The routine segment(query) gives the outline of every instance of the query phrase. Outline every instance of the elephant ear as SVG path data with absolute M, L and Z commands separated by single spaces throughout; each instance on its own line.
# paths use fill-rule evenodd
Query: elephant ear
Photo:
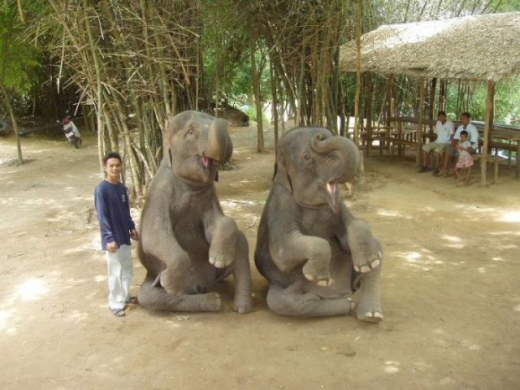
M 175 127 L 175 116 L 169 116 L 165 126 L 165 130 L 163 133 L 163 159 L 167 164 L 170 169 L 172 166 L 171 142 L 171 138 L 173 134 Z
M 287 171 L 287 146 L 288 148 L 287 141 L 287 133 L 280 141 L 276 150 L 276 157 L 274 166 L 273 181 L 275 180 L 278 174 L 281 174 L 280 179 L 284 182 L 286 181 L 290 191 L 292 194 L 293 190 L 292 183 L 289 175 Z
M 174 116 L 169 116 L 165 128 L 166 129 L 163 135 L 163 159 L 167 164 L 169 168 L 172 168 L 172 144 L 171 146 L 172 139 L 175 133 L 182 129 L 186 127 L 187 123 L 191 120 L 193 116 L 193 112 L 189 111 L 186 111 L 181 113 Z

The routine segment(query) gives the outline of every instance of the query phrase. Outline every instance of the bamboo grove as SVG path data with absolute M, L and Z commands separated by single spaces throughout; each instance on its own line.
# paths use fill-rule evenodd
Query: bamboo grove
M 106 150 L 118 150 L 125 156 L 126 178 L 136 197 L 141 197 L 162 156 L 162 135 L 167 117 L 187 109 L 204 110 L 227 96 L 239 69 L 247 65 L 249 77 L 243 92 L 255 106 L 257 117 L 261 119 L 265 101 L 270 101 L 276 141 L 285 123 L 279 120 L 283 112 L 290 111 L 299 125 L 327 125 L 334 132 L 345 134 L 347 118 L 353 115 L 356 95 L 360 108 L 368 105 L 363 100 L 363 88 L 375 88 L 380 92 L 372 103 L 377 116 L 385 113 L 385 92 L 392 88 L 399 101 L 413 102 L 414 82 L 404 78 L 391 80 L 381 77 L 359 78 L 361 89 L 355 94 L 356 78 L 340 74 L 338 63 L 340 45 L 381 24 L 495 11 L 500 7 L 515 7 L 517 2 L 495 0 L 442 0 L 427 2 L 372 0 L 274 0 L 268 1 L 250 0 L 70 0 L 26 1 L 4 2 L 4 8 L 12 8 L 24 28 L 23 42 L 38 48 L 48 58 L 53 87 L 57 89 L 72 88 L 77 92 L 77 102 L 92 121 L 91 127 L 96 129 L 100 159 Z M 262 119 L 258 123 L 257 151 L 264 152 Z M 359 117 L 363 117 L 363 109 L 358 109 Z M 431 88 L 440 88 L 442 83 L 437 83 Z M 0 79 L 1 88 L 6 84 Z

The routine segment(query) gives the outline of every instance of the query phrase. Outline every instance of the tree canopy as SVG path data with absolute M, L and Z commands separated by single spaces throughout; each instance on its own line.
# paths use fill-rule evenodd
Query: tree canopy
M 107 150 L 121 150 L 126 157 L 134 190 L 138 196 L 156 169 L 161 156 L 162 134 L 166 117 L 186 109 L 205 110 L 222 99 L 238 105 L 254 106 L 259 128 L 258 150 L 263 151 L 262 111 L 268 101 L 275 119 L 288 110 L 299 124 L 329 125 L 333 131 L 345 133 L 344 120 L 337 129 L 337 116 L 344 118 L 353 114 L 355 77 L 341 74 L 338 68 L 339 46 L 356 37 L 356 6 L 362 5 L 362 33 L 384 24 L 436 19 L 473 14 L 520 10 L 520 0 L 437 0 L 431 1 L 391 0 L 307 0 L 303 1 L 285 0 L 193 0 L 135 0 L 105 1 L 17 0 L 0 4 L 0 82 L 14 99 L 16 112 L 21 115 L 27 112 L 61 114 L 73 103 L 82 107 L 97 132 L 100 156 Z M 448 109 L 454 112 L 470 108 L 477 116 L 483 113 L 484 102 L 480 86 L 447 82 Z M 498 120 L 517 117 L 517 81 L 498 87 L 496 116 Z M 415 105 L 415 82 L 404 77 L 392 81 L 403 107 Z M 384 91 L 388 86 L 388 79 L 378 76 L 372 81 L 378 90 Z M 375 107 L 383 107 L 384 92 L 374 103 Z M 57 105 L 52 110 L 47 107 L 53 102 Z M 274 121 L 277 136 L 279 122 Z M 65 93 L 70 99 L 60 99 Z M 460 99 L 461 90 L 466 98 Z

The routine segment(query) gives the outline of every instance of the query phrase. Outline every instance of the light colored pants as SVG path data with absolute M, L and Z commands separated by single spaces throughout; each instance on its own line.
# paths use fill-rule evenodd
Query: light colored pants
M 113 310 L 119 310 L 123 309 L 130 296 L 129 291 L 133 276 L 133 265 L 131 253 L 131 247 L 128 245 L 123 245 L 114 253 L 106 252 L 106 257 L 108 269 L 108 285 L 109 289 L 108 302 L 109 308 Z
M 441 154 L 443 154 L 444 150 L 451 144 L 447 143 L 443 143 L 429 142 L 431 143 L 427 143 L 422 146 L 423 151 L 427 153 L 431 152 L 432 150 L 436 153 Z

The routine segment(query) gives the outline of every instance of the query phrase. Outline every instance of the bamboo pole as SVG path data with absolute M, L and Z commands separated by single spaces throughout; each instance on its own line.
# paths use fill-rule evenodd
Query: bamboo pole
M 488 148 L 490 135 L 491 125 L 493 120 L 494 102 L 494 93 L 495 85 L 494 81 L 488 80 L 487 90 L 485 122 L 484 131 L 481 163 L 481 184 L 484 188 L 486 185 L 487 161 L 488 153 L 489 153 Z
M 354 117 L 355 117 L 354 132 L 354 143 L 359 147 L 358 141 L 359 139 L 359 120 L 360 106 L 361 84 L 361 69 L 362 61 L 361 57 L 362 51 L 361 40 L 362 30 L 363 0 L 358 0 L 356 14 L 356 45 L 357 49 L 356 70 L 356 81 Z M 357 176 L 359 181 L 359 184 L 363 186 L 365 182 L 364 161 L 362 153 L 359 153 L 360 157 L 360 165 Z
M 366 118 L 367 123 L 366 128 L 366 132 L 367 140 L 365 153 L 367 157 L 369 157 L 372 141 L 372 135 L 373 131 L 372 127 L 373 109 L 373 86 L 372 73 L 367 71 L 365 80 L 366 80 L 366 108 L 365 113 L 366 111 Z
M 423 141 L 423 124 L 424 120 L 425 86 L 425 81 L 422 77 L 419 80 L 419 113 L 417 135 L 417 146 L 416 159 L 416 163 L 419 167 L 421 164 L 421 156 Z

